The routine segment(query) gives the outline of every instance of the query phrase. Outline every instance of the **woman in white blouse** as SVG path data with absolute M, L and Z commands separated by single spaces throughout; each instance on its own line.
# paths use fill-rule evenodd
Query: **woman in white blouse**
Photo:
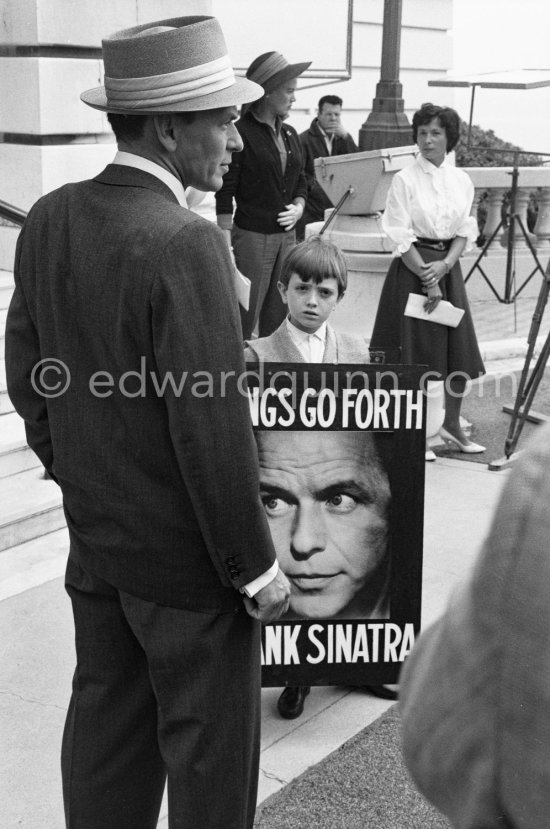
M 401 363 L 426 364 L 430 373 L 427 379 L 445 381 L 445 417 L 439 434 L 463 452 L 483 452 L 484 447 L 470 441 L 460 425 L 460 410 L 467 380 L 485 373 L 474 329 L 459 261 L 461 254 L 472 247 L 478 235 L 476 219 L 470 215 L 474 193 L 473 184 L 466 173 L 449 162 L 446 155 L 457 145 L 461 120 L 455 110 L 427 103 L 413 115 L 413 137 L 420 152 L 414 163 L 394 175 L 382 219 L 383 229 L 394 245 L 394 257 L 384 284 L 371 339 L 371 348 L 383 350 L 401 348 Z M 409 293 L 426 294 L 425 310 L 432 313 L 443 298 L 464 311 L 464 315 L 456 328 L 403 315 Z M 435 460 L 435 455 L 427 447 L 426 460 Z

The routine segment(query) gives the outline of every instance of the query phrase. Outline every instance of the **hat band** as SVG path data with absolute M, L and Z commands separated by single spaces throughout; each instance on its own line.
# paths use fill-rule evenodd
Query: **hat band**
M 119 78 L 105 77 L 105 89 L 109 106 L 113 106 L 130 109 L 174 103 L 195 98 L 200 98 L 206 95 L 232 86 L 235 82 L 235 78 L 229 57 L 227 55 L 213 61 L 186 69 L 160 75 L 132 78 Z
M 261 85 L 270 78 L 290 65 L 288 63 L 282 54 L 276 52 L 268 58 L 255 70 L 253 74 L 247 75 L 248 79 L 253 81 Z

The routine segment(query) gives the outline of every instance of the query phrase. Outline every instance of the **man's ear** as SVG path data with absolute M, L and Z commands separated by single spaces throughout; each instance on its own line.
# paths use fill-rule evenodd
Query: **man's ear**
M 278 281 L 277 286 L 284 304 L 288 304 L 287 295 L 287 287 L 285 284 L 280 281 Z
M 177 142 L 175 126 L 175 119 L 173 113 L 164 113 L 153 116 L 153 121 L 157 138 L 164 148 L 171 152 L 174 152 L 177 146 Z
M 343 299 L 345 295 L 345 291 L 344 291 L 338 296 L 337 300 L 337 304 Z

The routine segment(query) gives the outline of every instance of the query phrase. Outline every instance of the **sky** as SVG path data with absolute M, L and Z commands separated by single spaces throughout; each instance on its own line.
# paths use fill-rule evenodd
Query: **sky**
M 515 69 L 547 69 L 550 82 L 550 3 L 546 0 L 454 0 L 453 11 L 454 74 Z M 493 129 L 499 138 L 518 144 L 525 150 L 550 153 L 550 87 L 540 89 L 522 90 L 476 89 L 473 116 L 473 122 L 485 129 Z M 455 106 L 465 120 L 469 119 L 471 90 L 456 90 L 454 98 Z

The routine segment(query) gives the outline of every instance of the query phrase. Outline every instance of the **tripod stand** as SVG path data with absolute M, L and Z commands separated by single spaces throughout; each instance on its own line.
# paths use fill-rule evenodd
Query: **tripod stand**
M 550 289 L 550 261 L 549 259 L 540 289 L 528 336 L 528 347 L 513 408 L 511 412 L 512 418 L 505 444 L 505 457 L 489 464 L 489 469 L 497 470 L 507 467 L 516 457 L 515 449 L 525 423 L 530 415 L 530 408 L 543 376 L 550 353 L 550 330 L 531 373 L 529 371 L 542 319 L 547 302 Z M 542 415 L 530 416 L 538 422 L 550 419 Z M 505 406 L 504 410 L 509 411 Z
M 544 277 L 544 270 L 539 260 L 528 231 L 516 209 L 519 177 L 519 170 L 518 163 L 520 154 L 541 156 L 550 154 L 514 150 L 508 219 L 508 228 L 506 266 L 504 290 L 504 296 L 501 296 L 492 283 L 480 264 L 498 233 L 505 223 L 502 217 L 491 235 L 486 241 L 464 280 L 466 284 L 476 269 L 480 272 L 491 290 L 499 302 L 507 304 L 513 303 L 517 297 L 538 271 Z M 516 291 L 515 289 L 514 250 L 516 236 L 516 226 L 519 227 L 535 263 L 535 267 Z M 493 153 L 503 152 L 510 154 L 511 150 L 504 150 L 492 149 Z

